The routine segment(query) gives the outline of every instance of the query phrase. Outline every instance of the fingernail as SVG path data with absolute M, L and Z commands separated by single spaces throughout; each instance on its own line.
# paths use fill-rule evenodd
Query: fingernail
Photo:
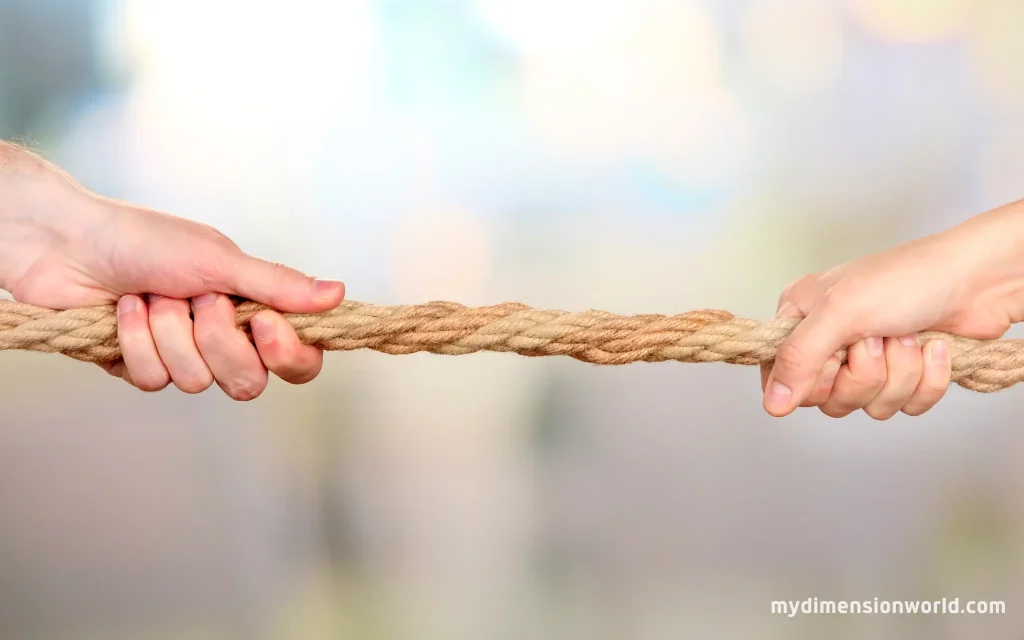
M 874 357 L 880 357 L 883 353 L 883 342 L 882 338 L 877 337 L 867 338 L 866 343 L 868 354 Z
M 936 364 L 945 364 L 949 359 L 949 347 L 946 341 L 940 339 L 933 343 L 931 350 L 931 361 Z
M 196 297 L 192 299 L 192 304 L 193 308 L 198 308 L 208 306 L 212 304 L 217 300 L 217 293 L 208 293 Z
M 135 311 L 139 308 L 138 299 L 134 296 L 130 295 L 128 296 L 124 296 L 117 302 L 117 311 L 119 315 L 127 314 Z
M 919 347 L 918 340 L 916 333 L 910 335 L 906 335 L 899 338 L 899 342 L 903 345 L 909 347 Z
M 253 336 L 259 341 L 266 342 L 273 340 L 276 332 L 274 322 L 260 315 L 254 315 L 250 321 L 250 325 Z
M 781 411 L 787 408 L 792 394 L 791 390 L 785 385 L 777 381 L 773 381 L 768 390 L 766 401 L 767 408 L 775 410 Z
M 312 284 L 312 294 L 314 299 L 325 299 L 333 296 L 344 288 L 344 283 L 339 281 L 329 280 L 323 280 L 315 279 Z

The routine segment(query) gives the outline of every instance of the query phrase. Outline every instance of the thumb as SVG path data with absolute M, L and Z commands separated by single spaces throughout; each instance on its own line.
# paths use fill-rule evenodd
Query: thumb
M 242 254 L 227 266 L 216 284 L 219 290 L 259 302 L 285 312 L 300 313 L 314 313 L 334 308 L 343 300 L 345 292 L 345 284 L 339 281 L 315 279 L 285 265 L 270 262 Z
M 845 345 L 855 341 L 854 333 L 846 315 L 836 310 L 835 305 L 826 302 L 814 308 L 783 343 L 779 346 L 773 367 L 765 385 L 764 408 L 770 414 L 777 417 L 788 415 L 804 401 L 813 389 L 819 374 L 829 357 Z
M 780 298 L 775 317 L 775 319 L 802 319 L 807 316 L 796 301 L 792 300 L 797 297 L 792 293 L 792 289 L 788 288 Z M 766 391 L 771 377 L 771 373 L 775 363 L 774 361 L 764 362 L 760 363 L 761 384 L 762 390 Z M 804 301 L 807 308 L 813 308 L 814 300 Z

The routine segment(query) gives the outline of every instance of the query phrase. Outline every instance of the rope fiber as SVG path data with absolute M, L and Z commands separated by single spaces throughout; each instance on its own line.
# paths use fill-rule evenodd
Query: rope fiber
M 777 347 L 800 321 L 784 319 L 766 323 L 738 318 L 722 310 L 696 310 L 673 316 L 653 315 L 624 316 L 597 310 L 578 312 L 539 310 L 514 302 L 482 307 L 468 307 L 450 302 L 387 306 L 345 301 L 337 309 L 317 314 L 284 314 L 303 342 L 327 350 L 370 349 L 390 354 L 409 354 L 422 351 L 448 355 L 462 355 L 483 351 L 512 352 L 531 357 L 561 355 L 600 365 L 620 365 L 639 361 L 720 362 L 749 365 L 774 361 Z M 120 358 L 114 305 L 56 311 L 19 303 L 0 301 L 0 350 L 26 350 L 61 353 L 82 361 L 99 362 Z M 950 344 L 953 382 L 973 391 L 994 392 L 1024 381 L 1024 340 L 976 340 L 939 332 L 923 332 L 920 339 L 942 338 Z M 237 302 L 237 319 L 240 329 L 247 331 L 250 317 L 267 306 L 248 301 Z M 837 354 L 845 361 L 845 349 Z

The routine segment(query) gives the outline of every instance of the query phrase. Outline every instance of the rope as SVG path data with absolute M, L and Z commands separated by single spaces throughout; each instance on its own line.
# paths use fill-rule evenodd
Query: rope
M 748 365 L 773 361 L 777 348 L 799 321 L 782 320 L 766 323 L 738 318 L 723 310 L 699 310 L 673 316 L 655 315 L 623 316 L 596 310 L 574 313 L 534 309 L 518 302 L 481 307 L 468 307 L 452 302 L 435 302 L 419 305 L 381 306 L 345 300 L 337 309 L 318 314 L 284 314 L 303 342 L 327 350 L 371 349 L 390 354 L 409 354 L 422 351 L 448 355 L 462 355 L 482 351 L 513 352 L 529 357 L 561 355 L 596 364 L 617 365 L 640 361 L 721 362 Z M 0 302 L 0 350 L 26 350 L 62 353 L 79 360 L 94 362 L 115 360 L 119 355 L 115 306 L 107 306 L 55 311 L 18 303 Z M 999 391 L 1024 380 L 1024 340 L 980 341 L 938 332 L 924 332 L 921 339 L 942 338 L 950 343 L 952 359 L 952 380 L 967 389 L 982 392 Z M 266 306 L 244 300 L 237 305 L 239 327 L 247 331 L 249 318 Z M 845 349 L 837 354 L 845 361 Z

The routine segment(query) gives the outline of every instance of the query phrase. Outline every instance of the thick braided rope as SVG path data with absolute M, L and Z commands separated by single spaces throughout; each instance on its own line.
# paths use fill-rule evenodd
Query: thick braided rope
M 798 321 L 784 320 L 765 323 L 738 318 L 723 310 L 693 311 L 674 316 L 654 315 L 623 316 L 596 310 L 575 313 L 538 310 L 516 302 L 476 308 L 449 302 L 435 302 L 419 305 L 383 306 L 347 301 L 336 309 L 322 314 L 284 314 L 303 342 L 328 350 L 371 349 L 390 354 L 408 354 L 422 351 L 457 356 L 482 351 L 514 352 L 526 356 L 564 355 L 595 364 L 616 365 L 640 361 L 721 362 L 749 365 L 773 361 L 778 346 Z M 55 311 L 13 302 L 0 302 L 0 351 L 17 349 L 62 353 L 83 361 L 110 361 L 119 357 L 115 308 L 111 306 Z M 943 333 L 928 332 L 921 335 L 923 340 L 937 337 L 950 342 L 954 383 L 982 393 L 1001 390 L 1024 380 L 1024 340 L 979 341 Z M 237 306 L 239 327 L 247 329 L 249 319 L 265 306 L 245 300 Z

